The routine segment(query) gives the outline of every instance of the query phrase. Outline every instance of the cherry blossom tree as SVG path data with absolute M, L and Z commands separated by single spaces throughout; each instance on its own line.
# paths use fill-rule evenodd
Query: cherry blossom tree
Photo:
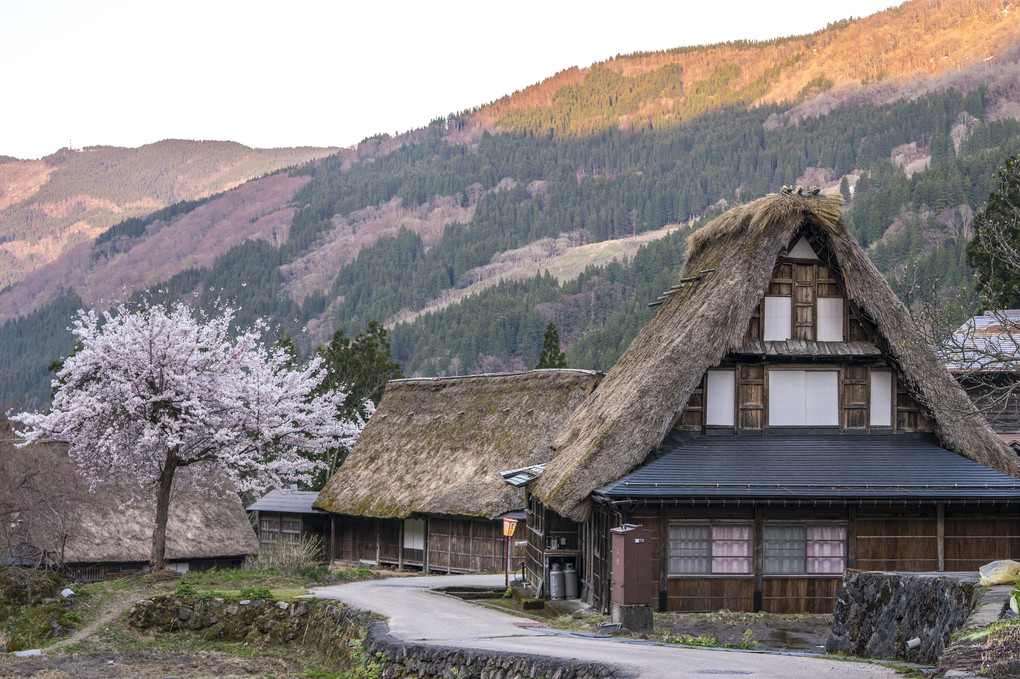
M 258 492 L 290 482 L 309 482 L 321 466 L 325 451 L 353 444 L 365 423 L 357 415 L 347 420 L 336 415 L 347 394 L 341 388 L 311 395 L 321 380 L 321 360 L 315 357 L 303 370 L 287 367 L 292 358 L 286 350 L 267 347 L 262 338 L 267 327 L 259 322 L 253 330 L 231 332 L 234 310 L 226 306 L 209 315 L 180 302 L 167 306 L 122 304 L 102 315 L 93 310 L 80 310 L 71 328 L 78 346 L 56 374 L 54 399 L 49 413 L 22 413 L 10 418 L 24 429 L 16 432 L 27 444 L 47 438 L 68 441 L 70 454 L 93 487 L 107 478 L 134 480 L 154 488 L 156 502 L 150 566 L 155 571 L 165 566 L 166 525 L 174 484 L 223 479 L 217 492 Z

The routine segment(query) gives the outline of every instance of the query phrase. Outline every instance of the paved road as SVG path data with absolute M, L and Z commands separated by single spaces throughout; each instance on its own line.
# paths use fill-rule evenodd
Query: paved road
M 456 586 L 502 586 L 503 575 L 467 575 L 396 578 L 317 588 L 314 592 L 317 597 L 338 599 L 353 607 L 387 616 L 391 634 L 400 640 L 430 643 L 450 647 L 507 651 L 614 664 L 648 678 L 698 678 L 706 676 L 733 676 L 757 679 L 886 679 L 896 676 L 893 670 L 875 665 L 808 657 L 659 645 L 565 635 L 518 625 L 535 622 L 433 592 L 432 588 Z

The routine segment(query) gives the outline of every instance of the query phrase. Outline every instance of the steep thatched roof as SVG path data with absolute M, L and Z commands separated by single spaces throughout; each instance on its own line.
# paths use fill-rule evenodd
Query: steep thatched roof
M 11 502 L 26 524 L 29 542 L 40 551 L 59 552 L 59 542 L 66 536 L 64 563 L 145 562 L 150 558 L 153 520 L 155 515 L 154 491 L 126 481 L 101 483 L 94 492 L 89 492 L 88 485 L 77 473 L 64 443 L 42 443 L 16 449 L 13 439 L 0 439 L 0 482 L 9 492 L 0 494 L 0 503 Z M 181 484 L 175 483 L 167 529 L 166 559 L 199 559 L 244 555 L 258 551 L 257 538 L 237 495 L 231 492 L 180 489 Z
M 562 515 L 583 521 L 590 510 L 589 492 L 632 471 L 661 443 L 707 369 L 719 364 L 726 354 L 738 348 L 744 340 L 751 315 L 762 298 L 778 257 L 805 224 L 820 234 L 834 260 L 829 267 L 841 272 L 847 296 L 875 323 L 920 401 L 927 407 L 944 447 L 1013 476 L 1020 475 L 1017 459 L 997 438 L 918 332 L 912 318 L 840 219 L 838 198 L 772 195 L 730 210 L 690 237 L 680 281 L 596 390 L 573 414 L 552 444 L 557 453 L 534 488 L 540 498 Z
M 498 472 L 548 461 L 552 454 L 549 441 L 570 414 L 596 386 L 601 374 L 575 370 L 539 370 L 522 373 L 443 378 L 391 380 L 379 405 L 344 464 L 325 486 L 314 506 L 336 513 L 385 518 L 405 517 L 413 513 L 432 513 L 492 518 L 522 506 L 520 491 L 504 483 Z

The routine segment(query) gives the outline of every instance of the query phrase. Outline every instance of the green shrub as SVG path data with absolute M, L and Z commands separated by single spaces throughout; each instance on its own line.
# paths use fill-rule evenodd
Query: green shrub
M 247 599 L 265 599 L 273 597 L 269 588 L 257 586 L 248 586 L 240 589 L 240 597 Z
M 192 581 L 183 578 L 178 584 L 175 593 L 176 597 L 184 598 L 196 595 L 197 593 L 197 589 L 195 585 Z

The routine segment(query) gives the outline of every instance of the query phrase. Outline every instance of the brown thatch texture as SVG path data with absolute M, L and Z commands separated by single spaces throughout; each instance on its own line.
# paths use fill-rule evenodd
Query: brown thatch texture
M 574 370 L 539 370 L 524 373 L 390 381 L 378 407 L 346 461 L 321 492 L 314 506 L 339 514 L 391 518 L 420 513 L 491 517 L 522 507 L 521 491 L 504 483 L 498 472 L 548 461 L 552 455 L 549 441 L 565 420 L 595 387 L 601 374 Z
M 1020 475 L 1017 460 L 993 433 L 914 326 L 912 318 L 839 218 L 839 199 L 772 195 L 730 210 L 690 237 L 681 279 L 701 277 L 669 295 L 589 399 L 571 417 L 552 443 L 557 454 L 536 485 L 535 492 L 558 513 L 582 521 L 590 510 L 589 492 L 632 471 L 660 444 L 705 372 L 742 344 L 751 315 L 761 299 L 779 255 L 806 222 L 823 234 L 835 261 L 830 264 L 842 273 L 848 297 L 874 320 L 920 400 L 928 408 L 943 445 L 967 457 L 1014 476 Z
M 89 492 L 88 484 L 78 475 L 64 443 L 42 443 L 18 449 L 12 439 L 0 439 L 0 483 L 6 492 L 0 493 L 0 506 L 18 513 L 28 526 L 28 538 L 36 549 L 59 553 L 63 541 L 63 562 L 68 563 L 147 562 L 150 557 L 155 505 L 155 491 L 127 481 L 100 483 L 94 492 Z M 236 493 L 215 490 L 208 483 L 206 492 L 184 488 L 184 483 L 175 482 L 167 530 L 166 559 L 196 559 L 245 555 L 258 551 L 257 538 Z

